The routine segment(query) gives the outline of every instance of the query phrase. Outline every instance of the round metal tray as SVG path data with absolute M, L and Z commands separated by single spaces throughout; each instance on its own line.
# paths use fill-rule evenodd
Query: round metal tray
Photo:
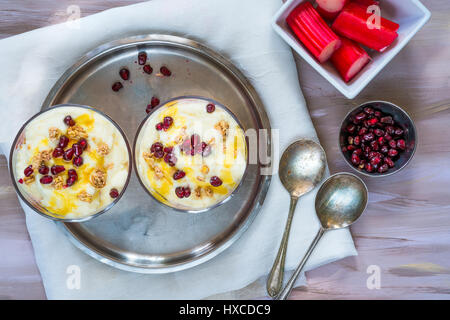
M 177 96 L 193 95 L 211 98 L 225 105 L 236 115 L 244 129 L 270 129 L 270 124 L 263 106 L 254 89 L 241 72 L 222 56 L 197 42 L 188 39 L 166 35 L 145 35 L 118 40 L 98 47 L 84 56 L 57 81 L 43 104 L 44 109 L 56 104 L 73 103 L 91 106 L 104 112 L 119 124 L 132 145 L 138 126 L 146 115 L 145 109 L 152 96 L 158 96 L 162 102 Z M 209 260 L 227 248 L 241 236 L 260 210 L 270 183 L 270 176 L 260 176 L 261 165 L 249 164 L 248 171 L 240 188 L 226 203 L 209 211 L 195 214 L 181 213 L 162 205 L 147 195 L 139 183 L 134 172 L 124 196 L 109 212 L 95 219 L 82 223 L 57 223 L 59 227 L 79 249 L 98 260 L 119 269 L 144 273 L 165 273 L 185 269 Z M 130 81 L 121 81 L 125 87 L 116 93 L 111 90 L 111 85 L 116 81 L 121 80 L 118 73 L 121 67 L 126 67 L 130 70 Z M 154 70 L 151 75 L 145 74 L 137 62 L 137 56 L 139 51 L 147 51 L 148 61 Z M 172 77 L 159 77 L 155 75 L 163 64 L 172 70 Z M 270 140 L 267 140 L 267 150 L 271 151 Z

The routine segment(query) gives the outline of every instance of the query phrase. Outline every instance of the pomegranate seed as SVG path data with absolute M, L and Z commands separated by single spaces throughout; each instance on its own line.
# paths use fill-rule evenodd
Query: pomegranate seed
M 215 187 L 217 187 L 221 185 L 222 185 L 222 181 L 219 177 L 215 176 L 214 176 L 210 178 L 210 184 Z
M 356 136 L 355 138 L 354 136 L 353 143 L 355 145 L 360 145 L 361 141 L 361 137 L 360 136 Z
M 388 165 L 388 166 L 392 168 L 395 165 L 393 161 L 390 157 L 385 157 L 384 159 L 384 163 Z
M 64 148 L 68 145 L 69 141 L 69 138 L 63 135 L 63 136 L 60 137 L 58 145 L 60 148 Z
M 396 128 L 394 132 L 395 135 L 400 136 L 404 133 L 404 130 L 400 128 Z
M 404 150 L 406 149 L 406 145 L 405 140 L 401 139 L 400 138 L 397 142 L 397 148 L 402 149 L 400 150 Z
M 373 133 L 368 133 L 363 136 L 364 141 L 371 141 L 375 138 L 374 137 Z
M 49 173 L 49 169 L 48 166 L 42 165 L 41 165 L 38 170 L 39 173 L 43 175 L 45 175 Z
M 152 74 L 153 70 L 153 68 L 148 64 L 146 64 L 145 66 L 144 64 L 143 71 L 148 74 Z
M 190 187 L 185 187 L 184 190 L 184 197 L 187 198 L 191 195 L 191 192 Z
M 109 194 L 111 198 L 117 198 L 119 195 L 119 193 L 117 189 L 115 188 L 113 188 L 111 189 Z
M 370 159 L 370 163 L 375 166 L 376 165 L 378 165 L 381 161 L 382 160 L 381 157 L 377 156 L 375 156 Z
M 367 118 L 367 115 L 365 113 L 361 112 L 362 113 L 359 113 L 355 116 L 355 120 L 358 121 L 358 122 L 363 120 Z
M 88 145 L 86 139 L 83 138 L 78 141 L 79 145 L 84 149 L 82 150 L 86 150 L 86 149 Z
M 46 175 L 40 178 L 40 183 L 43 184 L 48 184 L 52 183 L 53 179 L 53 177 L 48 175 Z
M 160 69 L 161 74 L 163 74 L 165 76 L 171 76 L 171 72 L 167 67 L 163 66 Z
M 354 154 L 352 154 L 351 160 L 353 164 L 358 165 L 359 165 L 361 160 L 358 155 Z
M 350 151 L 354 151 L 357 147 L 353 145 L 349 145 L 348 147 L 347 145 L 347 150 Z
M 129 74 L 130 74 L 128 69 L 124 68 L 122 68 L 119 72 L 120 77 L 124 80 L 128 80 L 129 78 Z
M 72 145 L 72 148 L 74 151 L 75 156 L 81 156 L 82 152 L 83 154 L 83 149 L 81 145 L 78 143 L 76 143 Z
M 388 171 L 389 168 L 387 164 L 385 164 L 381 165 L 378 169 L 379 174 L 380 173 L 384 173 L 384 172 Z
M 164 156 L 164 161 L 170 165 L 168 166 L 175 166 L 176 162 L 177 162 L 177 158 L 171 153 L 169 153 Z
M 385 140 L 384 137 L 379 137 L 377 140 L 379 145 L 384 145 L 385 144 Z
M 348 138 L 348 144 L 353 145 L 354 139 L 354 137 L 350 136 Z
M 147 114 L 150 113 L 150 112 L 153 108 L 150 104 L 148 106 L 147 104 L 146 111 Z
M 366 163 L 365 168 L 366 171 L 370 173 L 371 172 L 373 172 L 374 168 L 372 164 L 370 163 Z
M 391 157 L 396 157 L 398 155 L 398 151 L 395 149 L 390 149 L 388 152 L 388 156 Z
M 23 182 L 24 182 L 22 178 L 21 178 L 17 181 L 21 184 L 23 184 Z
M 385 129 L 386 133 L 390 135 L 394 134 L 395 130 L 394 127 L 390 126 L 386 126 Z
M 372 118 L 367 120 L 367 125 L 370 126 L 374 126 L 378 123 L 378 119 L 376 118 Z
M 371 107 L 365 107 L 364 110 L 364 112 L 370 115 L 374 114 L 374 109 Z
M 153 107 L 151 108 L 153 108 L 159 105 L 160 104 L 160 100 L 156 97 L 154 95 L 151 99 L 150 105 Z
M 173 151 L 173 147 L 164 147 L 163 151 L 166 153 L 172 153 Z
M 386 133 L 384 136 L 384 138 L 387 142 L 388 141 L 392 140 L 392 136 Z
M 78 167 L 82 165 L 83 163 L 83 158 L 81 156 L 77 156 L 73 158 L 73 165 Z
M 112 85 L 112 90 L 115 92 L 117 92 L 124 87 L 123 86 L 121 83 L 122 82 L 116 82 Z
M 393 124 L 394 122 L 391 116 L 385 116 L 387 117 L 382 117 L 380 120 L 381 123 L 388 124 Z
M 175 190 L 175 192 L 178 198 L 183 198 L 185 194 L 184 188 L 182 187 L 177 187 Z
M 164 116 L 163 123 L 164 128 L 169 128 L 173 123 L 173 118 L 168 116 L 166 116 L 165 118 Z
M 155 125 L 156 130 L 161 131 L 163 128 L 163 123 L 159 122 L 161 123 L 156 124 L 156 127 Z
M 395 149 L 397 145 L 396 141 L 395 140 L 391 140 L 390 142 L 389 140 L 389 145 L 390 147 Z
M 154 157 L 158 159 L 163 158 L 164 156 L 164 152 L 162 150 L 158 150 L 160 151 L 156 151 L 154 154 Z
M 373 131 L 376 136 L 380 137 L 384 135 L 384 131 L 378 128 Z
M 145 64 L 147 60 L 147 56 L 146 52 L 139 52 L 138 57 L 138 61 L 139 65 L 143 65 Z
M 71 186 L 75 183 L 78 177 L 73 175 L 71 177 L 70 175 L 66 181 L 66 185 L 70 187 Z
M 27 178 L 28 177 L 33 174 L 33 172 L 32 165 L 30 165 L 24 169 L 24 174 Z
M 374 116 L 380 118 L 382 114 L 380 111 L 376 110 L 375 112 L 374 110 Z
M 388 146 L 385 145 L 381 147 L 380 151 L 385 154 L 389 151 L 389 150 Z
M 368 129 L 364 127 L 363 127 L 359 130 L 358 134 L 361 136 L 362 136 L 367 133 Z
M 66 161 L 68 161 L 72 160 L 74 154 L 74 150 L 72 148 L 68 148 L 70 149 L 65 150 L 63 155 L 63 159 Z
M 78 178 L 78 177 L 77 173 L 75 169 L 69 169 L 68 171 L 68 175 L 69 177 L 74 176 Z
M 209 113 L 211 113 L 215 111 L 215 105 L 210 103 L 210 105 L 209 103 L 206 107 L 206 111 Z
M 71 126 L 75 125 L 75 122 L 70 115 L 67 116 L 63 119 L 65 120 L 63 120 L 66 125 Z
M 153 153 L 157 152 L 158 151 L 162 151 L 164 149 L 163 144 L 159 142 L 154 142 L 156 143 L 153 143 L 150 149 L 150 152 Z
M 379 150 L 379 145 L 377 141 L 373 141 L 370 143 L 372 150 L 377 151 Z
M 173 179 L 176 180 L 183 179 L 181 178 L 185 177 L 186 173 L 185 172 L 181 170 L 177 170 L 173 175 Z
M 64 153 L 64 152 L 63 148 L 58 147 L 54 149 L 52 153 L 52 155 L 54 158 L 58 158 L 62 156 Z
M 56 175 L 60 173 L 65 171 L 65 167 L 61 165 L 53 165 L 50 170 L 52 174 L 52 175 Z

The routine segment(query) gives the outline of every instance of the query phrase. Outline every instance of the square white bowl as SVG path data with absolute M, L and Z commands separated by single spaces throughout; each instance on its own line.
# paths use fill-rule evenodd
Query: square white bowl
M 305 60 L 318 72 L 350 100 L 356 97 L 367 85 L 396 55 L 425 24 L 430 19 L 431 15 L 430 11 L 418 0 L 385 0 L 381 1 L 381 16 L 400 24 L 398 32 L 399 36 L 394 42 L 385 52 L 381 53 L 371 50 L 367 50 L 372 59 L 357 76 L 348 83 L 345 82 L 329 61 L 323 64 L 319 63 L 310 53 L 296 37 L 286 22 L 286 18 L 295 7 L 306 0 L 289 0 L 282 6 L 273 19 L 272 25 L 275 31 Z

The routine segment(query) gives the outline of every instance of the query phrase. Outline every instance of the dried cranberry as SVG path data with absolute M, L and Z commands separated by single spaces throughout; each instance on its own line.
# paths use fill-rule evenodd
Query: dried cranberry
M 72 175 L 71 177 L 70 175 L 66 181 L 66 185 L 70 187 L 71 186 L 76 182 L 77 178 L 77 176 Z
M 77 156 L 73 158 L 73 165 L 78 167 L 82 165 L 83 163 L 83 158 L 81 156 Z
M 69 161 L 72 160 L 74 153 L 74 152 L 73 148 L 69 148 L 64 151 L 63 158 L 65 161 Z
M 139 65 L 143 65 L 145 64 L 147 60 L 147 56 L 146 52 L 139 52 L 138 57 L 138 61 Z
M 171 76 L 171 72 L 166 66 L 162 66 L 160 69 L 161 74 L 163 74 L 165 76 Z
M 215 187 L 220 187 L 218 186 L 222 185 L 222 180 L 218 177 L 216 176 L 214 176 L 210 178 L 210 184 Z
M 153 68 L 148 64 L 146 64 L 145 66 L 144 64 L 143 71 L 148 74 L 152 74 L 153 70 Z
M 53 165 L 50 170 L 53 175 L 56 175 L 60 173 L 65 171 L 65 167 L 61 165 Z
M 122 90 L 123 86 L 121 82 L 116 82 L 112 85 L 112 89 L 114 92 L 118 92 L 121 88 Z
M 88 145 L 87 141 L 85 141 L 87 140 L 83 138 L 78 141 L 79 145 L 84 149 L 82 150 L 86 150 L 86 149 Z
M 115 188 L 113 188 L 111 189 L 109 194 L 111 198 L 117 198 L 119 195 L 119 193 L 117 189 Z
M 159 122 L 161 123 L 156 124 L 156 127 L 155 125 L 156 130 L 161 131 L 163 128 L 163 123 Z
M 175 192 L 178 198 L 183 198 L 185 194 L 185 191 L 183 187 L 176 187 Z
M 75 122 L 70 115 L 69 115 L 65 117 L 63 121 L 64 121 L 64 122 L 67 126 L 71 126 L 75 125 Z
M 28 177 L 33 174 L 33 172 L 32 165 L 30 165 L 24 169 L 24 174 L 27 178 Z
M 83 149 L 81 145 L 78 143 L 76 143 L 72 145 L 72 148 L 74 151 L 75 156 L 81 156 L 82 152 L 83 154 Z
M 43 184 L 49 184 L 53 182 L 53 177 L 48 175 L 46 175 L 40 178 L 40 183 Z
M 400 150 L 405 150 L 406 148 L 406 144 L 405 140 L 401 139 L 400 138 L 397 142 L 397 148 L 402 149 Z
M 398 151 L 395 149 L 390 149 L 388 152 L 388 156 L 391 157 L 396 157 L 398 155 Z
M 186 173 L 185 172 L 181 170 L 177 170 L 173 175 L 173 179 L 176 180 L 183 179 L 181 178 L 185 177 Z
M 68 144 L 69 142 L 69 138 L 63 135 L 62 135 L 59 140 L 58 146 L 61 148 L 65 148 Z
M 49 173 L 49 169 L 48 166 L 44 165 L 41 165 L 38 170 L 39 173 L 43 175 L 45 175 Z
M 54 158 L 58 158 L 62 156 L 64 153 L 64 152 L 63 148 L 58 147 L 54 149 L 52 153 L 52 155 Z
M 206 106 L 206 111 L 209 113 L 211 113 L 215 111 L 215 105 L 211 103 Z
M 129 74 L 130 74 L 128 69 L 124 68 L 122 68 L 119 72 L 120 77 L 124 80 L 128 80 L 129 78 Z

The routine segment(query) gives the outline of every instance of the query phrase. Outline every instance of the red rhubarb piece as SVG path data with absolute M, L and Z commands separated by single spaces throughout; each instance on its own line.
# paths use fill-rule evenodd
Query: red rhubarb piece
M 341 38 L 342 44 L 340 48 L 335 52 L 331 58 L 333 64 L 339 72 L 344 81 L 348 82 L 355 77 L 370 60 L 370 58 L 366 51 L 354 42 L 345 38 Z
M 382 52 L 386 50 L 398 36 L 397 31 L 399 25 L 382 17 L 379 17 L 380 25 L 378 29 L 375 25 L 376 21 L 372 24 L 368 23 L 369 21 L 373 21 L 374 19 L 371 12 L 367 13 L 366 7 L 356 3 L 348 3 L 335 20 L 332 26 L 332 29 L 341 35 L 357 42 L 369 48 Z
M 328 60 L 341 45 L 341 41 L 337 35 L 333 32 L 314 8 L 310 2 L 304 2 L 295 8 L 289 15 L 286 20 L 287 23 L 298 38 L 318 61 L 322 63 Z
M 316 0 L 317 5 L 317 10 L 321 16 L 327 19 L 334 19 L 344 7 L 348 1 L 349 0 Z

